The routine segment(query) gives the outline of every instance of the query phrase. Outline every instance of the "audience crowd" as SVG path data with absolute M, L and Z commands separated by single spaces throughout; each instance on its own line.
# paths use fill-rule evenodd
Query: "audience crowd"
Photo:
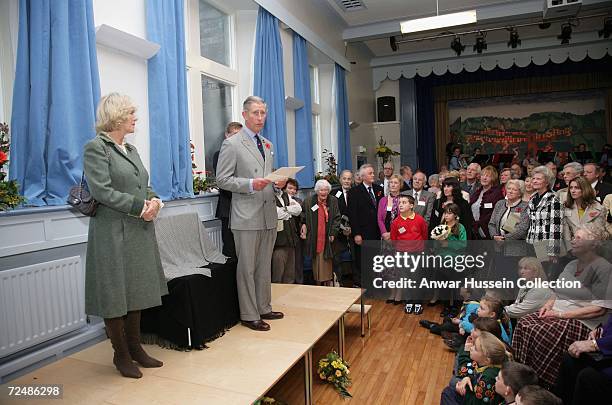
M 421 320 L 419 324 L 444 338 L 444 343 L 457 354 L 451 381 L 441 394 L 441 404 L 559 404 L 612 403 L 612 325 L 608 319 L 612 304 L 610 250 L 606 242 L 612 229 L 612 185 L 607 183 L 605 168 L 594 162 L 568 162 L 558 169 L 555 161 L 542 164 L 528 155 L 505 165 L 480 165 L 477 161 L 467 162 L 459 147 L 455 147 L 448 163 L 435 174 L 405 166 L 396 171 L 392 161 L 385 162 L 379 178 L 375 181 L 375 168 L 369 164 L 362 165 L 357 172 L 342 171 L 338 186 L 319 178 L 314 187 L 314 192 L 300 200 L 299 184 L 291 178 L 283 190 L 277 190 L 278 234 L 273 263 L 273 281 L 287 283 L 310 283 L 329 286 L 348 285 L 360 288 L 363 274 L 361 255 L 365 241 L 379 241 L 381 251 L 416 251 L 445 224 L 448 232 L 438 254 L 457 254 L 453 249 L 465 249 L 469 240 L 492 240 L 488 272 L 500 277 L 509 271 L 528 281 L 580 281 L 582 288 L 521 287 L 508 298 L 508 291 L 463 289 L 455 294 L 462 299 L 446 301 L 440 321 Z M 424 304 L 398 289 L 391 289 L 387 304 L 405 304 L 405 313 L 422 314 Z M 391 268 L 384 278 L 398 278 Z M 482 162 L 482 154 L 474 153 L 474 159 Z M 420 241 L 421 245 L 405 245 L 409 241 Z M 436 296 L 428 304 L 436 305 Z

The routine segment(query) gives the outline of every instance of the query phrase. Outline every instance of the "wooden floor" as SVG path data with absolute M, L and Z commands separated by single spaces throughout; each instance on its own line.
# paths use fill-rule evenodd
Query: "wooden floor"
M 361 339 L 359 331 L 359 314 L 346 314 L 346 341 L 347 359 L 350 363 L 353 385 L 350 391 L 353 396 L 352 400 L 342 400 L 331 386 L 319 380 L 314 380 L 313 395 L 316 404 L 394 404 L 440 404 L 440 392 L 447 385 L 452 373 L 454 354 L 447 349 L 440 337 L 419 326 L 418 321 L 424 319 L 440 321 L 439 313 L 442 307 L 427 307 L 422 315 L 405 314 L 402 307 L 386 304 L 382 301 L 372 301 L 372 326 L 371 335 Z

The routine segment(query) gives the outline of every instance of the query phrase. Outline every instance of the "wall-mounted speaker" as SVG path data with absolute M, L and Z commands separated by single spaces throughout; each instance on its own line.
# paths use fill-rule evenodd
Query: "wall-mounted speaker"
M 392 121 L 396 121 L 395 97 L 391 96 L 385 96 L 377 98 L 377 121 L 380 122 Z

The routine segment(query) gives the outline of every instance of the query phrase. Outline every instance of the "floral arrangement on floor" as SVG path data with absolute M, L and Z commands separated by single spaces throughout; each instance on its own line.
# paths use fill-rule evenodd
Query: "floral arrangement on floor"
M 10 140 L 9 135 L 9 126 L 5 123 L 0 123 L 0 211 L 3 211 L 14 208 L 26 200 L 19 192 L 18 183 L 14 180 L 9 181 L 5 180 L 7 174 L 4 167 L 9 161 Z
M 192 164 L 193 186 L 193 192 L 195 195 L 199 194 L 203 192 L 210 191 L 217 188 L 216 183 L 214 176 L 212 176 L 212 172 L 208 171 L 196 170 L 197 166 L 195 162 L 195 145 L 190 140 L 191 158 Z
M 335 157 L 332 152 L 325 148 L 322 152 L 322 156 L 327 166 L 326 173 L 318 172 L 315 176 L 315 180 L 326 179 L 332 186 L 340 184 L 339 178 L 337 174 L 337 162 Z
M 337 352 L 332 351 L 319 361 L 318 366 L 318 374 L 321 380 L 325 381 L 333 385 L 336 390 L 342 398 L 351 398 L 352 396 L 348 391 L 348 387 L 351 386 L 351 381 L 349 368 L 349 364 L 341 358 Z
M 262 397 L 262 398 L 256 401 L 253 405 L 288 405 L 287 403 L 270 397 Z
M 390 148 L 391 147 L 386 146 L 386 142 L 381 136 L 378 142 L 378 144 L 376 148 L 376 156 L 382 158 L 383 162 L 383 164 L 388 161 L 389 161 L 391 156 L 395 156 L 400 155 L 400 152 L 395 151 Z

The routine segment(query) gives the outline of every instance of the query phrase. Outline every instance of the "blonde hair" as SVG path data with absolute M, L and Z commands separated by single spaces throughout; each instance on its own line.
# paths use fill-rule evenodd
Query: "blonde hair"
M 136 108 L 128 96 L 117 93 L 109 93 L 101 98 L 98 104 L 96 112 L 96 132 L 110 132 L 118 129 L 119 126 L 126 121 L 129 115 L 135 113 Z
M 542 280 L 546 280 L 547 278 L 542 265 L 540 261 L 535 257 L 524 257 L 519 260 L 518 265 L 520 267 L 525 267 L 536 272 L 535 278 L 539 278 Z
M 475 343 L 482 353 L 490 360 L 492 365 L 500 365 L 507 359 L 511 360 L 512 356 L 509 352 L 507 352 L 505 344 L 491 333 L 486 331 L 481 331 L 480 334 Z

